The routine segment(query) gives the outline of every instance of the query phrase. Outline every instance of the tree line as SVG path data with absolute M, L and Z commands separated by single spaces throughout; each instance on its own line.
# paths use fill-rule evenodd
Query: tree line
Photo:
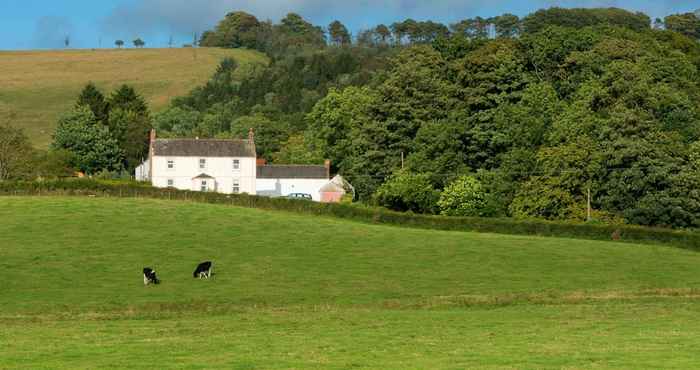
M 325 27 L 315 26 L 295 13 L 290 13 L 277 24 L 267 21 L 260 21 L 255 16 L 242 11 L 228 13 L 213 30 L 204 32 L 200 41 L 200 46 L 234 48 L 248 48 L 272 54 L 284 53 L 290 47 L 330 45 L 335 46 L 345 46 L 353 44 L 368 46 L 397 46 L 430 43 L 440 38 L 458 36 L 474 39 L 485 38 L 516 37 L 522 34 L 533 34 L 549 26 L 577 28 L 606 24 L 638 31 L 649 29 L 652 24 L 650 17 L 641 12 L 633 13 L 618 8 L 594 9 L 567 9 L 554 7 L 537 11 L 521 19 L 517 16 L 509 13 L 489 18 L 476 17 L 466 19 L 447 25 L 437 22 L 408 19 L 388 25 L 381 24 L 369 29 L 360 30 L 354 38 L 344 24 L 336 20 Z M 655 28 L 666 29 L 680 33 L 692 38 L 700 39 L 700 11 L 695 13 L 675 14 L 662 19 L 656 18 L 653 24 Z
M 347 177 L 356 187 L 361 201 L 403 211 L 491 217 L 532 217 L 559 220 L 586 220 L 589 196 L 592 220 L 696 228 L 700 214 L 700 143 L 699 80 L 700 48 L 691 23 L 677 21 L 689 15 L 670 15 L 654 28 L 648 15 L 616 9 L 554 9 L 540 10 L 522 19 L 510 14 L 488 19 L 472 18 L 449 25 L 409 20 L 360 32 L 353 40 L 341 22 L 332 22 L 327 33 L 293 13 L 277 24 L 262 22 L 243 12 L 229 13 L 215 29 L 203 35 L 202 46 L 245 47 L 267 52 L 271 64 L 240 71 L 235 59 L 225 61 L 207 84 L 174 101 L 153 123 L 168 136 L 241 137 L 250 126 L 260 131 L 259 155 L 278 163 L 318 163 L 325 158 L 331 159 L 335 170 Z

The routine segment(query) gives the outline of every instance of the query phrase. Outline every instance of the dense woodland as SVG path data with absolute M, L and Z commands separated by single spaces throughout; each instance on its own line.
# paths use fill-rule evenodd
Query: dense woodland
M 154 116 L 114 104 L 116 114 L 101 115 L 101 109 L 75 109 L 82 121 L 97 122 L 109 132 L 118 131 L 111 146 L 119 152 L 119 158 L 87 169 L 132 169 L 143 148 L 129 148 L 128 134 L 137 136 L 152 123 L 164 137 L 244 137 L 249 127 L 257 130 L 259 155 L 275 163 L 318 163 L 331 158 L 335 170 L 349 179 L 358 191 L 358 201 L 416 213 L 585 221 L 589 194 L 593 221 L 693 228 L 700 226 L 700 18 L 693 13 L 673 15 L 652 21 L 647 15 L 616 9 L 549 9 L 536 12 L 522 19 L 510 14 L 488 19 L 472 18 L 449 25 L 411 19 L 362 31 L 353 37 L 342 23 L 335 21 L 323 29 L 292 13 L 275 25 L 242 12 L 229 13 L 213 30 L 203 33 L 200 46 L 255 49 L 269 55 L 270 64 L 243 68 L 233 59 L 224 60 L 208 83 L 175 100 L 168 109 Z M 66 144 L 57 132 L 55 148 L 72 149 Z

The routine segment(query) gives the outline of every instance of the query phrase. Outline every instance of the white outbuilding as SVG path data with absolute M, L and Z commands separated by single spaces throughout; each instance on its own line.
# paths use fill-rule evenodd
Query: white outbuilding
M 256 190 L 258 195 L 276 197 L 283 197 L 295 194 L 309 194 L 315 202 L 321 202 L 321 195 L 320 191 L 323 186 L 329 183 L 330 179 L 330 162 L 326 161 L 325 165 L 258 165 L 256 175 Z

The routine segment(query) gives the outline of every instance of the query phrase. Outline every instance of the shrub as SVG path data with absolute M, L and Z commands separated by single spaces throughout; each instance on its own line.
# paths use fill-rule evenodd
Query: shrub
M 434 189 L 430 180 L 430 175 L 426 174 L 412 174 L 406 171 L 400 171 L 395 174 L 376 191 L 375 198 L 377 203 L 392 210 L 401 212 L 410 211 L 418 213 L 435 213 L 437 201 L 439 198 L 439 192 Z
M 447 186 L 441 195 L 438 204 L 441 214 L 449 216 L 485 216 L 484 211 L 486 207 L 486 195 L 480 182 L 475 178 L 471 176 L 462 176 L 454 182 Z

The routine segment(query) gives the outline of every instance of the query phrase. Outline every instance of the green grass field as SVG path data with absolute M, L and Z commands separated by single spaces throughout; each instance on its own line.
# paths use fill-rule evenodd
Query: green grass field
M 326 218 L 185 202 L 138 199 L 0 197 L 0 368 L 215 368 L 248 369 L 295 368 L 535 369 L 664 368 L 688 369 L 697 366 L 700 301 L 700 254 L 670 247 L 546 238 L 419 230 L 362 224 Z M 215 276 L 209 281 L 194 280 L 191 274 L 197 262 L 213 259 Z M 144 288 L 140 269 L 154 266 L 163 284 Z
M 39 51 L 0 51 L 0 123 L 6 122 L 24 129 L 36 147 L 48 147 L 59 116 L 71 108 L 84 85 L 92 81 L 107 94 L 123 83 L 132 85 L 145 97 L 154 111 L 164 108 L 172 98 L 186 94 L 193 88 L 204 83 L 213 73 L 221 60 L 228 56 L 234 57 L 242 65 L 267 62 L 266 57 L 254 51 L 207 48 L 189 49 L 150 49 Z

